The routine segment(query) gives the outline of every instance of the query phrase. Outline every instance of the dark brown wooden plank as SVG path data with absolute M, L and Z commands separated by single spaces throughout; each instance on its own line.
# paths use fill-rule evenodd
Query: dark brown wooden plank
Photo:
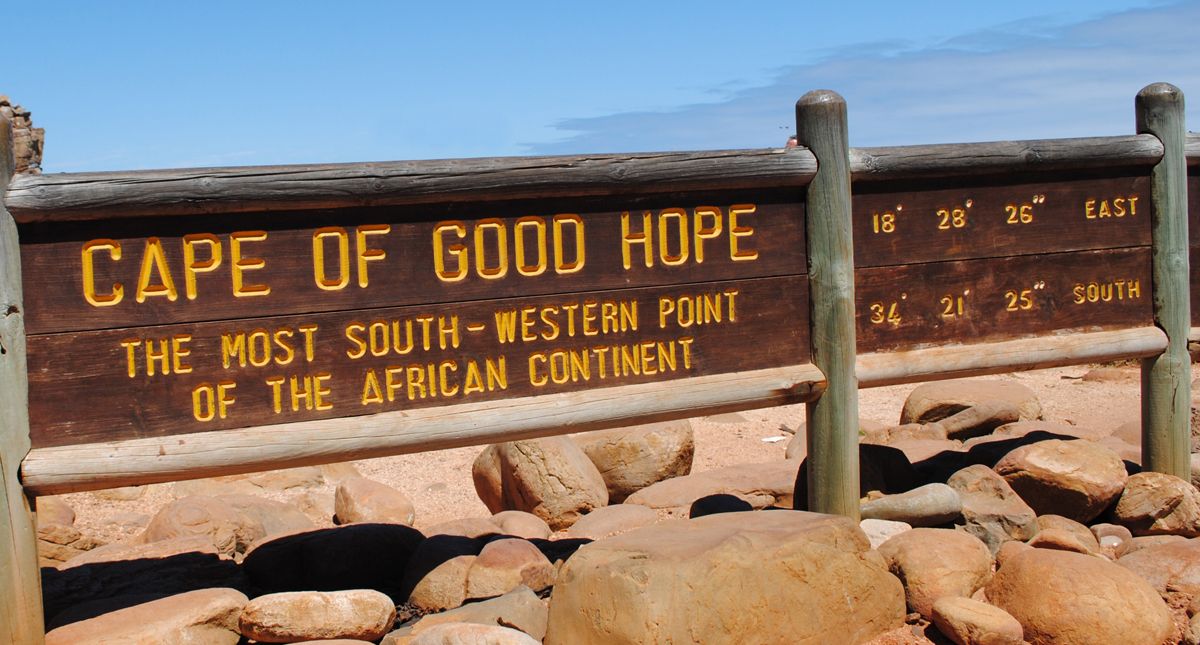
M 1073 171 L 1153 165 L 1163 156 L 1163 146 L 1156 137 L 1144 134 L 1107 137 L 974 143 L 968 144 L 943 144 L 851 149 L 851 171 L 854 181 L 881 181 L 1011 174 L 1015 173 Z
M 79 220 L 137 216 L 160 217 L 203 214 L 434 203 L 446 201 L 473 202 L 512 199 L 615 195 L 746 188 L 802 187 L 817 170 L 813 156 L 805 149 L 744 150 L 445 160 L 162 170 L 19 176 L 8 189 L 6 203 L 18 222 Z
M 1152 323 L 1150 257 L 1149 248 L 1140 248 L 934 263 L 896 267 L 863 268 L 856 271 L 857 324 L 859 352 L 906 349 L 953 342 L 960 344 L 1049 333 L 1064 330 L 1094 330 L 1144 326 Z
M 22 229 L 29 332 L 40 333 L 421 304 L 798 274 L 806 272 L 803 212 L 799 191 L 785 190 L 556 201 L 449 204 L 250 215 L 165 220 L 136 219 L 66 224 L 27 224 Z M 245 269 L 235 272 L 235 238 Z M 215 249 L 221 254 L 220 263 L 205 271 Z M 325 258 L 318 276 L 316 249 Z M 91 263 L 91 279 L 86 279 L 85 260 Z M 649 246 L 642 240 L 649 220 Z M 234 282 L 240 272 L 240 293 Z
M 924 186 L 909 184 L 896 190 L 893 184 L 861 184 L 855 186 L 854 209 L 855 260 L 857 266 L 883 266 L 945 260 L 995 257 L 1149 245 L 1152 206 L 1147 175 L 1016 183 L 1002 179 L 988 183 L 970 182 L 956 187 L 953 182 L 927 182 Z
M 292 422 L 597 388 L 802 364 L 808 361 L 808 297 L 805 277 L 774 278 L 422 306 L 34 336 L 30 340 L 30 399 L 34 446 L 47 447 Z M 497 316 L 512 323 L 513 342 L 501 342 Z M 498 371 L 503 356 L 505 380 L 487 378 L 487 365 Z M 380 402 L 374 399 L 368 373 L 378 379 Z M 309 391 L 292 407 L 292 387 Z M 614 347 L 623 364 L 616 374 L 612 366 Z M 279 383 L 280 411 L 275 413 L 274 383 Z M 396 387 L 388 401 L 387 368 Z M 228 401 L 224 418 L 220 414 L 221 393 Z M 318 406 L 316 389 L 329 389 Z M 428 383 L 439 383 L 435 396 Z M 626 360 L 642 365 L 636 371 Z
M 1187 184 L 1187 199 L 1189 238 L 1189 267 L 1191 279 L 1191 295 L 1190 306 L 1192 327 L 1200 326 L 1200 166 L 1189 166 Z M 1189 144 L 1199 138 L 1195 135 L 1189 135 Z

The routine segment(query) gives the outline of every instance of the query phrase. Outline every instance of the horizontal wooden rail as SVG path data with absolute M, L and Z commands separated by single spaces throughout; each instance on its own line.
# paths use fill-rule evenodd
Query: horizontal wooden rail
M 1163 156 L 1163 146 L 1155 136 L 1143 134 L 1107 137 L 975 143 L 967 144 L 943 144 L 851 149 L 851 174 L 854 181 L 878 181 L 988 175 L 1029 172 L 1044 172 L 1154 165 Z
M 1188 165 L 1193 165 L 1200 164 L 1200 133 L 1189 133 L 1186 135 L 1185 144 L 1185 155 Z
M 933 347 L 917 350 L 859 355 L 856 367 L 860 387 L 873 387 L 993 374 L 1024 370 L 1152 356 L 1163 352 L 1167 346 L 1167 336 L 1155 326 L 1121 330 L 1064 334 L 987 343 Z
M 34 449 L 21 463 L 21 481 L 27 492 L 41 495 L 198 478 L 270 469 L 434 450 L 710 414 L 812 401 L 819 397 L 825 386 L 823 374 L 811 364 L 792 367 L 701 377 L 663 383 L 649 383 L 585 391 L 346 418 L 145 439 Z
M 535 198 L 594 196 L 744 188 L 804 186 L 816 172 L 816 160 L 807 149 L 764 149 L 758 150 L 471 159 L 81 173 L 17 176 L 8 190 L 4 202 L 18 222 L 83 220 L 115 217 L 192 215 L 219 212 L 268 211 Z

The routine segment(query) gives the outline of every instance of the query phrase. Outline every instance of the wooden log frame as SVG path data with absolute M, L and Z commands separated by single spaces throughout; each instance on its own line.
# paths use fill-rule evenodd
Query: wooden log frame
M 0 308 L 3 312 L 0 322 L 0 640 L 13 643 L 43 643 L 43 622 L 35 521 L 31 500 L 19 479 L 19 466 L 31 447 L 27 401 L 27 373 L 20 257 L 16 224 L 4 207 L 3 190 L 12 176 L 14 166 L 11 125 L 6 118 L 0 114 Z

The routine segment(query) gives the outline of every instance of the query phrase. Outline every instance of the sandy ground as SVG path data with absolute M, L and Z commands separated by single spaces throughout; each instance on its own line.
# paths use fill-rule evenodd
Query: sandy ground
M 354 462 L 361 474 L 399 489 L 415 502 L 417 529 L 464 517 L 483 517 L 490 514 L 475 495 L 470 468 L 480 446 Z M 1042 403 L 1045 419 L 1109 431 L 1139 416 L 1138 368 L 1129 366 L 1107 371 L 1103 380 L 1082 379 L 1094 366 L 1076 366 L 987 377 L 1019 382 L 1036 391 Z M 730 465 L 783 459 L 787 441 L 804 420 L 804 406 L 788 406 L 692 419 L 696 445 L 694 472 Z M 157 509 L 175 498 L 174 484 L 160 484 L 136 490 L 70 494 L 62 497 L 77 511 L 76 528 L 108 543 L 135 537 Z M 901 385 L 863 390 L 860 394 L 860 416 L 887 424 L 897 423 L 906 396 L 917 385 Z M 330 525 L 319 509 L 332 507 L 333 485 L 315 488 L 260 492 L 263 496 L 296 504 L 309 510 L 311 517 Z

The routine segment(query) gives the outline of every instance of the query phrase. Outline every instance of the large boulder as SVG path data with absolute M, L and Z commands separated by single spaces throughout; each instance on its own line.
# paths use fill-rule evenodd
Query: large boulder
M 621 503 L 631 494 L 656 482 L 690 473 L 694 454 L 694 437 L 690 421 L 680 420 L 574 435 L 575 440 L 598 469 L 608 489 L 610 503 Z
M 215 497 L 196 495 L 176 500 L 162 507 L 149 523 L 140 538 L 143 542 L 152 542 L 196 535 L 207 537 L 221 554 L 243 553 L 254 543 L 266 536 L 265 528 L 260 520 Z
M 240 591 L 227 588 L 211 588 L 187 592 L 120 609 L 85 620 L 74 622 L 52 630 L 46 634 L 45 645 L 78 645 L 84 643 L 161 643 L 235 645 L 241 640 L 237 620 L 248 600 Z
M 415 519 L 415 511 L 412 501 L 400 491 L 385 484 L 359 476 L 351 476 L 341 479 L 335 490 L 335 515 L 334 520 L 336 524 L 345 524 L 369 522 L 402 524 L 411 527 Z
M 554 567 L 543 553 L 529 541 L 517 538 L 506 538 L 488 542 L 473 561 L 467 575 L 466 586 L 466 597 L 479 599 L 500 596 L 522 586 L 529 588 L 533 591 L 540 592 L 553 584 L 555 572 Z
M 1125 467 L 1120 457 L 1110 450 L 1092 442 L 1080 440 L 1049 440 L 1022 446 L 1010 452 L 996 464 L 995 471 L 1002 476 L 1025 502 L 1039 514 L 1056 514 L 1084 523 L 1092 521 L 1120 496 L 1128 477 Z
M 1116 642 L 1115 637 L 1124 645 L 1161 645 L 1173 629 L 1171 616 L 1166 604 L 1146 581 L 1127 569 L 1097 557 L 1064 551 L 1041 549 L 1028 549 L 1004 560 L 986 589 L 987 601 L 1007 611 L 1022 624 L 1025 637 L 1032 645 L 1091 645 Z
M 479 455 L 473 467 L 473 479 L 480 498 L 493 514 L 505 510 L 519 510 L 529 512 L 543 519 L 555 530 L 566 529 L 585 513 L 608 504 L 608 491 L 600 472 L 575 441 L 566 435 L 539 439 L 502 443 L 486 449 Z
M 931 618 L 933 605 L 938 599 L 948 596 L 969 597 L 991 579 L 992 556 L 986 545 L 973 535 L 952 529 L 916 528 L 899 534 L 883 543 L 878 550 L 887 563 L 890 571 L 900 579 L 904 586 L 909 609 L 919 613 L 927 619 Z
M 994 554 L 1003 543 L 1012 540 L 1025 541 L 1033 537 L 1038 530 L 1036 513 L 1016 494 L 1006 481 L 991 469 L 983 465 L 973 465 L 954 473 L 946 483 L 958 492 L 962 505 L 962 513 L 965 523 L 965 530 L 983 541 Z
M 615 535 L 655 523 L 659 520 L 657 511 L 646 506 L 635 504 L 614 504 L 594 511 L 576 522 L 566 533 L 566 537 L 595 540 Z
M 396 606 L 387 595 L 373 590 L 360 589 L 332 592 L 303 591 L 269 594 L 257 597 L 245 605 L 238 621 L 242 634 L 261 643 L 290 643 L 307 640 L 355 639 L 370 641 L 381 639 L 392 628 L 396 615 Z
M 1118 564 L 1127 568 L 1136 573 L 1148 582 L 1161 594 L 1165 593 L 1169 590 L 1183 592 L 1193 597 L 1200 597 L 1200 540 L 1191 539 L 1144 547 L 1124 555 L 1117 560 Z
M 1135 536 L 1174 535 L 1189 537 L 1200 537 L 1200 492 L 1189 482 L 1175 476 L 1154 472 L 1141 472 L 1130 477 L 1113 512 L 1115 522 L 1127 527 Z
M 1019 420 L 1041 419 L 1042 413 L 1041 404 L 1032 390 L 1016 382 L 1004 380 L 950 380 L 925 383 L 915 388 L 906 399 L 900 418 L 900 424 L 937 422 L 950 417 L 969 408 L 983 404 L 1006 404 L 1016 409 Z
M 549 623 L 545 643 L 575 645 L 654 642 L 743 642 L 750 633 L 760 642 L 786 642 L 807 645 L 832 642 L 860 643 L 904 623 L 904 588 L 890 575 L 855 523 L 849 518 L 793 511 L 771 511 L 708 515 L 699 519 L 669 521 L 582 546 L 564 565 L 551 597 Z
M 694 473 L 656 483 L 635 493 L 625 500 L 625 504 L 635 504 L 657 509 L 689 508 L 697 499 L 720 494 L 737 496 L 757 508 L 790 503 L 799 465 L 793 460 L 781 460 L 759 464 L 742 464 Z
M 474 624 L 511 627 L 525 633 L 540 642 L 545 635 L 547 623 L 547 605 L 527 588 L 521 587 L 500 597 L 468 604 L 456 609 L 439 613 L 427 614 L 414 623 L 391 632 L 381 641 L 381 645 L 403 645 L 411 643 L 414 638 L 436 626 L 446 624 Z

